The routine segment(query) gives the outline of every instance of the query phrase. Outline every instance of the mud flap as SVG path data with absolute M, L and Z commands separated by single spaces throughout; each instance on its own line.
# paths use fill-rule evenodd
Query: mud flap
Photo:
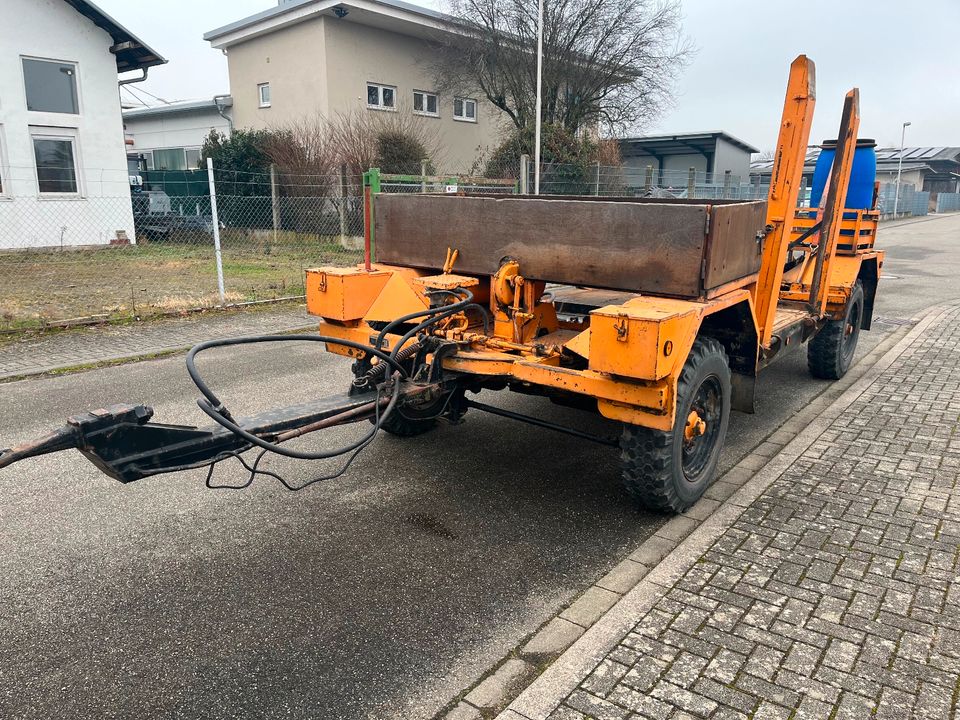
M 741 412 L 753 414 L 755 411 L 755 393 L 756 377 L 733 372 L 731 375 L 731 408 Z

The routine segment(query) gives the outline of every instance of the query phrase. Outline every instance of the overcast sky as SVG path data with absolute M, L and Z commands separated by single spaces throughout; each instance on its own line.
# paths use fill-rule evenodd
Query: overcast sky
M 898 146 L 902 122 L 911 121 L 906 145 L 960 145 L 960 32 L 960 2 L 956 0 L 807 0 L 803 3 L 765 0 L 683 0 L 685 30 L 699 50 L 677 85 L 676 101 L 646 133 L 724 130 L 766 151 L 775 144 L 789 63 L 797 54 L 805 53 L 817 63 L 818 102 L 811 142 L 835 136 L 844 94 L 855 85 L 861 89 L 861 137 L 874 137 L 881 145 Z M 170 60 L 168 65 L 152 69 L 148 83 L 133 86 L 133 93 L 142 88 L 166 100 L 201 98 L 228 91 L 226 59 L 202 40 L 202 33 L 273 6 L 274 0 L 168 0 L 149 2 L 96 0 L 100 6 Z M 444 0 L 412 0 L 418 4 L 439 8 Z

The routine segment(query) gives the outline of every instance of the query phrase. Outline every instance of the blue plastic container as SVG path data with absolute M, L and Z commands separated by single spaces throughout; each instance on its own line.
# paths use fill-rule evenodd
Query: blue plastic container
M 872 209 L 874 189 L 876 178 L 876 141 L 869 139 L 857 140 L 846 201 L 844 207 L 848 209 L 858 209 L 867 210 Z M 837 141 L 825 141 L 821 146 L 821 151 L 815 167 L 811 189 L 810 208 L 818 208 L 831 171 L 836 152 Z

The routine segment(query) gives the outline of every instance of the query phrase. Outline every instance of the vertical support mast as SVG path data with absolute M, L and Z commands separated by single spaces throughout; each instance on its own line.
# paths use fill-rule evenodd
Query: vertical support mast
M 835 254 L 841 228 L 844 208 L 852 170 L 860 121 L 859 104 L 859 90 L 855 88 L 846 94 L 841 120 L 836 152 L 831 172 L 830 183 L 825 203 L 819 242 L 816 254 L 815 268 L 811 284 L 810 303 L 811 311 L 822 316 L 826 310 L 831 262 Z M 853 238 L 854 248 L 858 239 Z
M 765 347 L 769 345 L 772 333 L 791 230 L 797 205 L 816 97 L 814 62 L 801 54 L 792 62 L 769 191 L 766 224 L 770 228 L 765 245 L 755 297 L 757 318 L 760 328 L 760 344 Z

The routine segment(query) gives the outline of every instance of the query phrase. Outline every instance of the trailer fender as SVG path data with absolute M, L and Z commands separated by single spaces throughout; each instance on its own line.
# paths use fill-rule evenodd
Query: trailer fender
M 875 298 L 883 262 L 883 254 L 863 258 L 857 277 L 861 282 L 864 294 L 864 309 L 861 328 L 865 330 L 871 329 Z
M 864 314 L 861 327 L 867 331 L 871 327 L 875 295 L 884 257 L 883 252 L 876 251 L 854 255 L 838 255 L 834 257 L 831 268 L 827 310 L 832 319 L 842 318 L 845 311 L 847 301 L 855 283 L 860 280 L 864 293 Z
M 753 413 L 755 405 L 755 389 L 759 347 L 759 336 L 754 308 L 751 300 L 749 296 L 732 305 L 711 306 L 709 313 L 702 320 L 698 336 L 711 337 L 723 345 L 727 355 L 731 371 L 731 407 L 742 412 Z

